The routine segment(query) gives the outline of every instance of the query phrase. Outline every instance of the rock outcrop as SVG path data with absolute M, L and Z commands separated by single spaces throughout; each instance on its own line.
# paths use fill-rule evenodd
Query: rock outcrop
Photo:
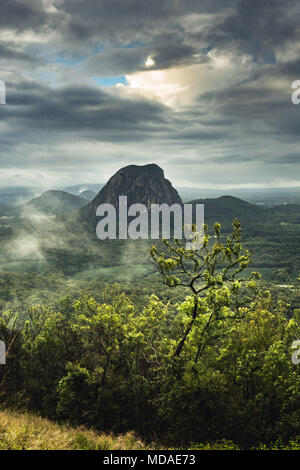
M 152 204 L 166 204 L 171 205 L 175 203 L 182 204 L 180 196 L 170 182 L 164 176 L 163 170 L 157 164 L 148 164 L 143 166 L 131 165 L 122 168 L 114 174 L 100 191 L 96 197 L 87 205 L 81 209 L 81 215 L 85 220 L 90 219 L 94 219 L 97 207 L 101 204 L 106 203 L 111 203 L 117 210 L 119 203 L 119 196 L 127 196 L 127 203 L 128 207 L 136 202 L 145 205 L 149 210 Z

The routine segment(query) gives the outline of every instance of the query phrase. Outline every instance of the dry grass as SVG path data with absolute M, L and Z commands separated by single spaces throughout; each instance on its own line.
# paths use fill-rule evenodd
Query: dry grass
M 81 427 L 75 428 L 66 425 L 62 425 L 26 412 L 21 412 L 6 410 L 0 410 L 0 450 L 142 450 L 161 449 L 156 445 L 146 446 L 132 431 L 122 435 L 105 434 Z M 198 443 L 190 444 L 188 450 L 239 450 L 238 446 L 232 442 L 224 439 L 213 443 L 202 444 Z M 300 435 L 286 446 L 279 442 L 269 446 L 263 445 L 256 447 L 257 450 L 277 450 L 281 449 L 290 450 L 300 450 Z
M 133 432 L 129 432 L 123 435 L 116 436 L 108 434 L 102 434 L 82 427 L 78 428 L 72 428 L 66 425 L 60 425 L 43 418 L 38 417 L 26 412 L 4 411 L 0 410 L 0 450 L 128 450 L 132 449 L 136 450 L 149 448 L 144 445 Z

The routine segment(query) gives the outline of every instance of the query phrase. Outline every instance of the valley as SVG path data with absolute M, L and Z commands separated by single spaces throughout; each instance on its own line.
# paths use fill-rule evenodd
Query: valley
M 93 212 L 99 203 L 115 203 L 128 187 L 131 202 L 142 202 L 148 207 L 153 203 L 162 204 L 167 193 L 169 205 L 182 201 L 170 182 L 165 182 L 163 171 L 149 165 L 145 167 L 123 168 L 107 182 L 91 202 L 62 191 L 49 191 L 19 206 L 11 206 L 12 216 L 0 220 L 0 335 L 7 344 L 12 346 L 7 357 L 9 368 L 7 373 L 0 372 L 0 390 L 5 408 L 20 407 L 45 417 L 78 425 L 92 426 L 104 432 L 125 433 L 134 430 L 149 446 L 157 432 L 161 438 L 154 446 L 192 446 L 192 442 L 204 447 L 210 439 L 218 449 L 218 438 L 227 439 L 229 443 L 224 445 L 246 448 L 264 445 L 273 446 L 280 433 L 257 434 L 246 424 L 244 433 L 236 433 L 241 423 L 250 419 L 247 409 L 241 411 L 249 399 L 244 389 L 234 385 L 233 368 L 237 357 L 249 367 L 246 357 L 247 348 L 257 348 L 262 352 L 254 361 L 259 370 L 267 365 L 268 353 L 280 336 L 284 335 L 285 367 L 285 381 L 298 380 L 297 372 L 290 368 L 288 352 L 291 325 L 300 310 L 299 266 L 300 256 L 300 206 L 294 204 L 262 207 L 231 196 L 192 200 L 191 204 L 204 204 L 208 243 L 203 260 L 207 263 L 201 287 L 210 291 L 198 295 L 204 312 L 187 327 L 195 296 L 190 296 L 190 286 L 183 281 L 185 273 L 192 269 L 191 254 L 181 248 L 173 253 L 174 267 L 168 267 L 168 247 L 163 240 L 99 240 L 95 232 L 97 218 Z M 267 414 L 269 406 L 264 374 L 253 378 L 257 392 L 263 394 Z M 227 279 L 222 272 L 235 256 L 240 267 Z M 195 402 L 192 414 L 184 412 L 186 392 Z M 279 388 L 277 399 L 284 409 L 287 390 Z M 211 380 L 222 395 L 222 401 L 216 406 Z M 203 352 L 198 364 L 192 362 L 204 339 Z M 178 338 L 191 330 L 190 337 L 179 348 Z M 204 324 L 209 315 L 216 315 L 214 328 Z M 225 417 L 228 413 L 238 423 L 229 427 Z M 235 419 L 236 409 L 230 398 L 233 392 L 240 411 Z M 213 254 L 218 242 L 224 256 Z M 182 355 L 172 360 L 176 344 Z M 218 419 L 215 414 L 215 406 L 223 407 Z M 235 317 L 241 311 L 248 312 L 235 322 Z M 281 420 L 283 411 L 277 412 L 274 419 Z M 244 254 L 240 254 L 240 237 L 242 237 Z M 177 395 L 169 402 L 173 386 Z M 299 327 L 296 321 L 292 327 L 294 334 Z M 260 335 L 268 346 L 260 346 Z M 218 321 L 219 308 L 225 317 Z M 247 379 L 239 378 L 244 388 Z M 157 421 L 151 422 L 154 413 Z

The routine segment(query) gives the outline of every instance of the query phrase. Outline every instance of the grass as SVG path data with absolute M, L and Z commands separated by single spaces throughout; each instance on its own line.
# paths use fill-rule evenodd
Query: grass
M 82 427 L 73 428 L 67 425 L 54 423 L 47 419 L 36 416 L 27 412 L 21 412 L 6 410 L 0 410 L 0 451 L 3 450 L 157 450 L 162 449 L 167 450 L 168 448 L 162 447 L 152 444 L 149 446 L 144 443 L 132 432 L 120 435 L 106 434 Z M 225 439 L 219 441 L 203 443 L 192 443 L 188 446 L 188 450 L 240 450 L 241 448 L 233 442 Z M 251 450 L 300 450 L 300 435 L 286 445 L 279 441 L 273 444 L 267 445 L 262 444 Z M 185 450 L 177 447 L 168 450 Z
M 26 412 L 4 411 L 0 410 L 0 450 L 131 450 L 150 449 L 132 432 L 117 436 L 101 433 L 81 427 L 77 428 L 73 428 L 66 425 L 57 424 L 45 419 Z

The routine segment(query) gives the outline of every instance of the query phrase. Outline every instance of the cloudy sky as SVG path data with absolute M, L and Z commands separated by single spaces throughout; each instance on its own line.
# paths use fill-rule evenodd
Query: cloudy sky
M 213 188 L 248 187 L 287 187 L 300 185 L 300 107 L 291 103 L 292 82 L 300 79 L 300 3 L 296 0 L 76 0 L 0 0 L 0 79 L 6 83 L 6 105 L 0 105 L 0 186 L 24 185 L 58 187 L 81 183 L 102 183 L 123 165 L 155 162 L 164 168 L 167 177 L 177 186 Z

